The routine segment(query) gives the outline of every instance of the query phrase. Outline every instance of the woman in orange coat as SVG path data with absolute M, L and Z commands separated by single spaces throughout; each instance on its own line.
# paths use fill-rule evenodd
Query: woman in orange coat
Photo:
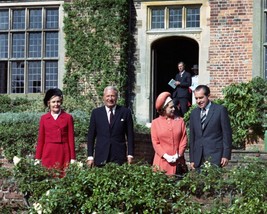
M 74 162 L 76 158 L 75 150 L 74 133 L 74 128 L 73 117 L 69 114 L 63 111 L 61 107 L 63 101 L 63 97 L 62 93 L 60 89 L 54 88 L 47 91 L 45 95 L 44 102 L 45 106 L 49 108 L 49 112 L 43 115 L 40 120 L 37 146 L 35 158 L 40 161 L 41 161 L 42 165 L 48 168 L 54 168 L 62 170 L 68 166 L 70 162 Z
M 168 92 L 162 92 L 158 97 L 155 104 L 156 109 L 159 114 L 159 117 L 153 120 L 151 126 L 151 135 L 153 147 L 155 151 L 153 166 L 155 170 L 165 171 L 167 175 L 176 175 L 176 166 L 178 161 L 183 158 L 187 143 L 186 127 L 183 119 L 175 116 L 175 108 L 171 98 L 171 94 Z

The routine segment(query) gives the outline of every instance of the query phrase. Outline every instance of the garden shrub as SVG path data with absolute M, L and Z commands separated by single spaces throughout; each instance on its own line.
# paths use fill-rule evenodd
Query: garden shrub
M 36 205 L 42 208 L 43 213 L 67 213 L 87 213 L 180 213 L 185 214 L 204 213 L 217 214 L 266 213 L 267 209 L 267 192 L 266 188 L 267 179 L 266 162 L 258 160 L 254 158 L 249 159 L 242 165 L 231 168 L 221 168 L 215 167 L 206 162 L 201 173 L 190 171 L 183 179 L 178 181 L 175 177 L 169 177 L 161 172 L 154 172 L 150 166 L 141 164 L 135 164 L 131 165 L 125 164 L 121 166 L 111 163 L 101 168 L 89 168 L 80 162 L 73 163 L 68 169 L 65 177 L 61 179 L 53 177 L 54 173 L 43 168 L 32 160 L 23 158 L 15 167 L 15 179 L 18 184 L 21 191 L 29 193 L 30 211 L 36 214 Z
M 39 124 L 40 116 L 45 113 L 32 113 L 26 112 L 16 113 L 12 113 L 0 113 L 0 147 L 3 148 L 5 157 L 10 160 L 16 155 L 22 157 L 24 157 L 28 155 L 32 156 L 35 152 L 35 148 L 37 140 Z M 83 145 L 86 140 L 86 134 L 88 130 L 89 119 L 89 115 L 87 113 L 80 111 L 75 111 L 71 113 L 74 119 L 75 139 L 76 150 L 77 154 L 77 158 L 86 158 L 86 153 L 85 149 Z

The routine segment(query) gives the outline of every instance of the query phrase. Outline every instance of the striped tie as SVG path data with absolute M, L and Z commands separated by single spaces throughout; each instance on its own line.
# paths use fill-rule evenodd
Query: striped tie
M 201 111 L 201 126 L 203 130 L 204 128 L 204 123 L 206 119 L 206 110 L 204 107 Z

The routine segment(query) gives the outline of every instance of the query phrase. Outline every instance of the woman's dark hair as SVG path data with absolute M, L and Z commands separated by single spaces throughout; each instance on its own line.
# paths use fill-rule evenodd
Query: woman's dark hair
M 61 90 L 57 88 L 51 88 L 53 89 L 49 89 L 46 93 L 43 102 L 44 100 L 44 104 L 47 108 L 48 106 L 48 101 L 54 96 L 58 96 L 62 98 L 63 100 L 63 94 Z

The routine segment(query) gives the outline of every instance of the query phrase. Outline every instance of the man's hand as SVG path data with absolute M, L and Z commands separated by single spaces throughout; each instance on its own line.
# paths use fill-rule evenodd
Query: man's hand
M 190 162 L 190 167 L 193 171 L 195 169 L 195 165 L 194 162 Z
M 175 81 L 176 86 L 181 84 L 180 83 L 179 81 Z
M 94 160 L 87 160 L 86 163 L 89 168 L 92 168 L 94 165 Z
M 226 158 L 222 158 L 221 161 L 221 167 L 224 167 L 228 165 L 229 160 Z
M 133 160 L 133 157 L 128 156 L 127 159 L 128 164 L 132 164 Z

